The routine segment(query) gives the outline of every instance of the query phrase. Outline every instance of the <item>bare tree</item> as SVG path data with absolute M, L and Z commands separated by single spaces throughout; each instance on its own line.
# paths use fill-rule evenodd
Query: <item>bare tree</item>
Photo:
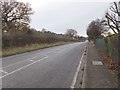
M 115 2 L 111 3 L 111 5 L 109 9 L 108 10 L 105 15 L 107 23 L 108 26 L 112 29 L 114 33 L 119 33 L 120 31 L 120 0 L 119 2 Z
M 102 24 L 100 19 L 96 19 L 98 20 L 93 20 L 89 25 L 87 29 L 87 34 L 89 38 L 89 39 L 93 39 L 97 37 L 102 36 L 100 35 L 104 32 L 104 28 Z
M 2 0 L 1 2 L 0 0 L 1 5 L 2 15 L 2 20 L 3 32 L 4 30 L 9 31 L 11 27 L 19 27 L 17 26 L 21 25 L 27 26 L 29 24 L 30 20 L 30 15 L 33 14 L 32 8 L 31 8 L 29 3 L 18 2 L 15 0 Z
M 67 29 L 66 35 L 67 35 L 71 37 L 77 36 L 77 31 L 73 29 Z

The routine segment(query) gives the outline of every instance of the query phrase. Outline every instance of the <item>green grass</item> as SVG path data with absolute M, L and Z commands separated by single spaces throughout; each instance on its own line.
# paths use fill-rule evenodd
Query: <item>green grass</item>
M 28 46 L 28 45 L 23 47 L 19 47 L 13 48 L 3 49 L 2 52 L 2 57 L 5 57 L 13 55 L 22 53 L 27 52 L 28 52 L 41 49 L 51 47 L 65 44 L 69 43 L 71 42 L 57 42 L 59 43 L 45 44 L 33 44 Z

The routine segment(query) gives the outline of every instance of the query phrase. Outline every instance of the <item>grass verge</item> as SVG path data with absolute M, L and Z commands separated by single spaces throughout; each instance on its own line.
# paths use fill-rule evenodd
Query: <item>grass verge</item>
M 27 52 L 28 52 L 41 49 L 55 46 L 66 44 L 71 43 L 69 42 L 57 42 L 59 43 L 46 44 L 48 43 L 44 44 L 33 44 L 28 46 L 28 45 L 23 47 L 19 47 L 13 48 L 3 49 L 2 52 L 2 57 L 5 57 L 13 55 L 22 53 Z

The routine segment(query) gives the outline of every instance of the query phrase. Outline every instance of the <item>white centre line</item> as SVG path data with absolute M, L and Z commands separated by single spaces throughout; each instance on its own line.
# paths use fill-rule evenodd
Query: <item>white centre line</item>
M 35 59 L 37 56 L 30 58 L 17 62 L 4 67 L 2 67 L 2 68 L 6 68 L 16 64 L 19 64 L 23 62 L 31 59 Z M 1 69 L 1 68 L 0 68 L 0 69 Z
M 34 62 L 22 67 L 18 69 L 6 74 L 6 75 L 1 76 L 0 79 L 7 76 L 12 74 L 16 72 L 26 68 L 38 62 L 48 58 L 49 57 L 46 57 L 42 58 L 40 60 L 34 61 Z
M 35 56 L 30 58 L 29 58 L 15 63 L 9 65 L 1 68 L 0 69 L 9 67 L 13 65 L 22 63 L 22 62 L 30 60 L 28 61 L 33 61 L 30 59 L 34 59 L 38 57 L 39 56 Z M 40 54 L 42 55 L 46 57 L 48 56 L 46 55 Z M 48 52 L 48 53 L 52 53 L 53 51 L 52 52 Z M 54 51 L 54 53 L 55 53 L 55 52 Z M 39 54 L 39 53 L 38 52 L 38 54 Z
M 35 60 L 29 60 L 33 62 Z
M 7 74 L 9 73 L 3 70 L 0 70 L 0 72 L 4 72 L 2 73 Z
M 78 74 L 80 70 L 80 68 L 84 55 L 85 52 L 83 52 L 82 56 L 80 60 L 75 74 L 71 85 L 70 88 L 73 88 L 71 89 L 75 88 L 75 85 L 77 80 Z M 85 51 L 86 47 L 86 45 L 84 50 Z

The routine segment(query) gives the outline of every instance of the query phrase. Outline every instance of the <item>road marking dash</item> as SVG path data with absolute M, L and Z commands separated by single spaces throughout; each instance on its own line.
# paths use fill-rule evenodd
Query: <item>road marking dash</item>
M 1 76 L 0 79 L 7 76 L 12 74 L 16 72 L 26 68 L 38 62 L 48 58 L 49 57 L 46 57 L 42 58 L 40 60 L 34 61 L 34 62 L 22 67 L 18 69 L 6 74 L 6 75 Z
M 29 60 L 33 62 L 35 60 Z
M 37 57 L 37 56 L 30 58 L 17 62 L 4 67 L 2 67 L 2 68 L 6 68 L 16 64 L 20 64 L 20 63 L 30 60 L 28 59 L 33 59 Z M 0 68 L 0 69 L 1 69 L 1 68 Z
M 2 73 L 7 74 L 9 73 L 3 70 L 0 70 L 0 72 L 4 72 Z

